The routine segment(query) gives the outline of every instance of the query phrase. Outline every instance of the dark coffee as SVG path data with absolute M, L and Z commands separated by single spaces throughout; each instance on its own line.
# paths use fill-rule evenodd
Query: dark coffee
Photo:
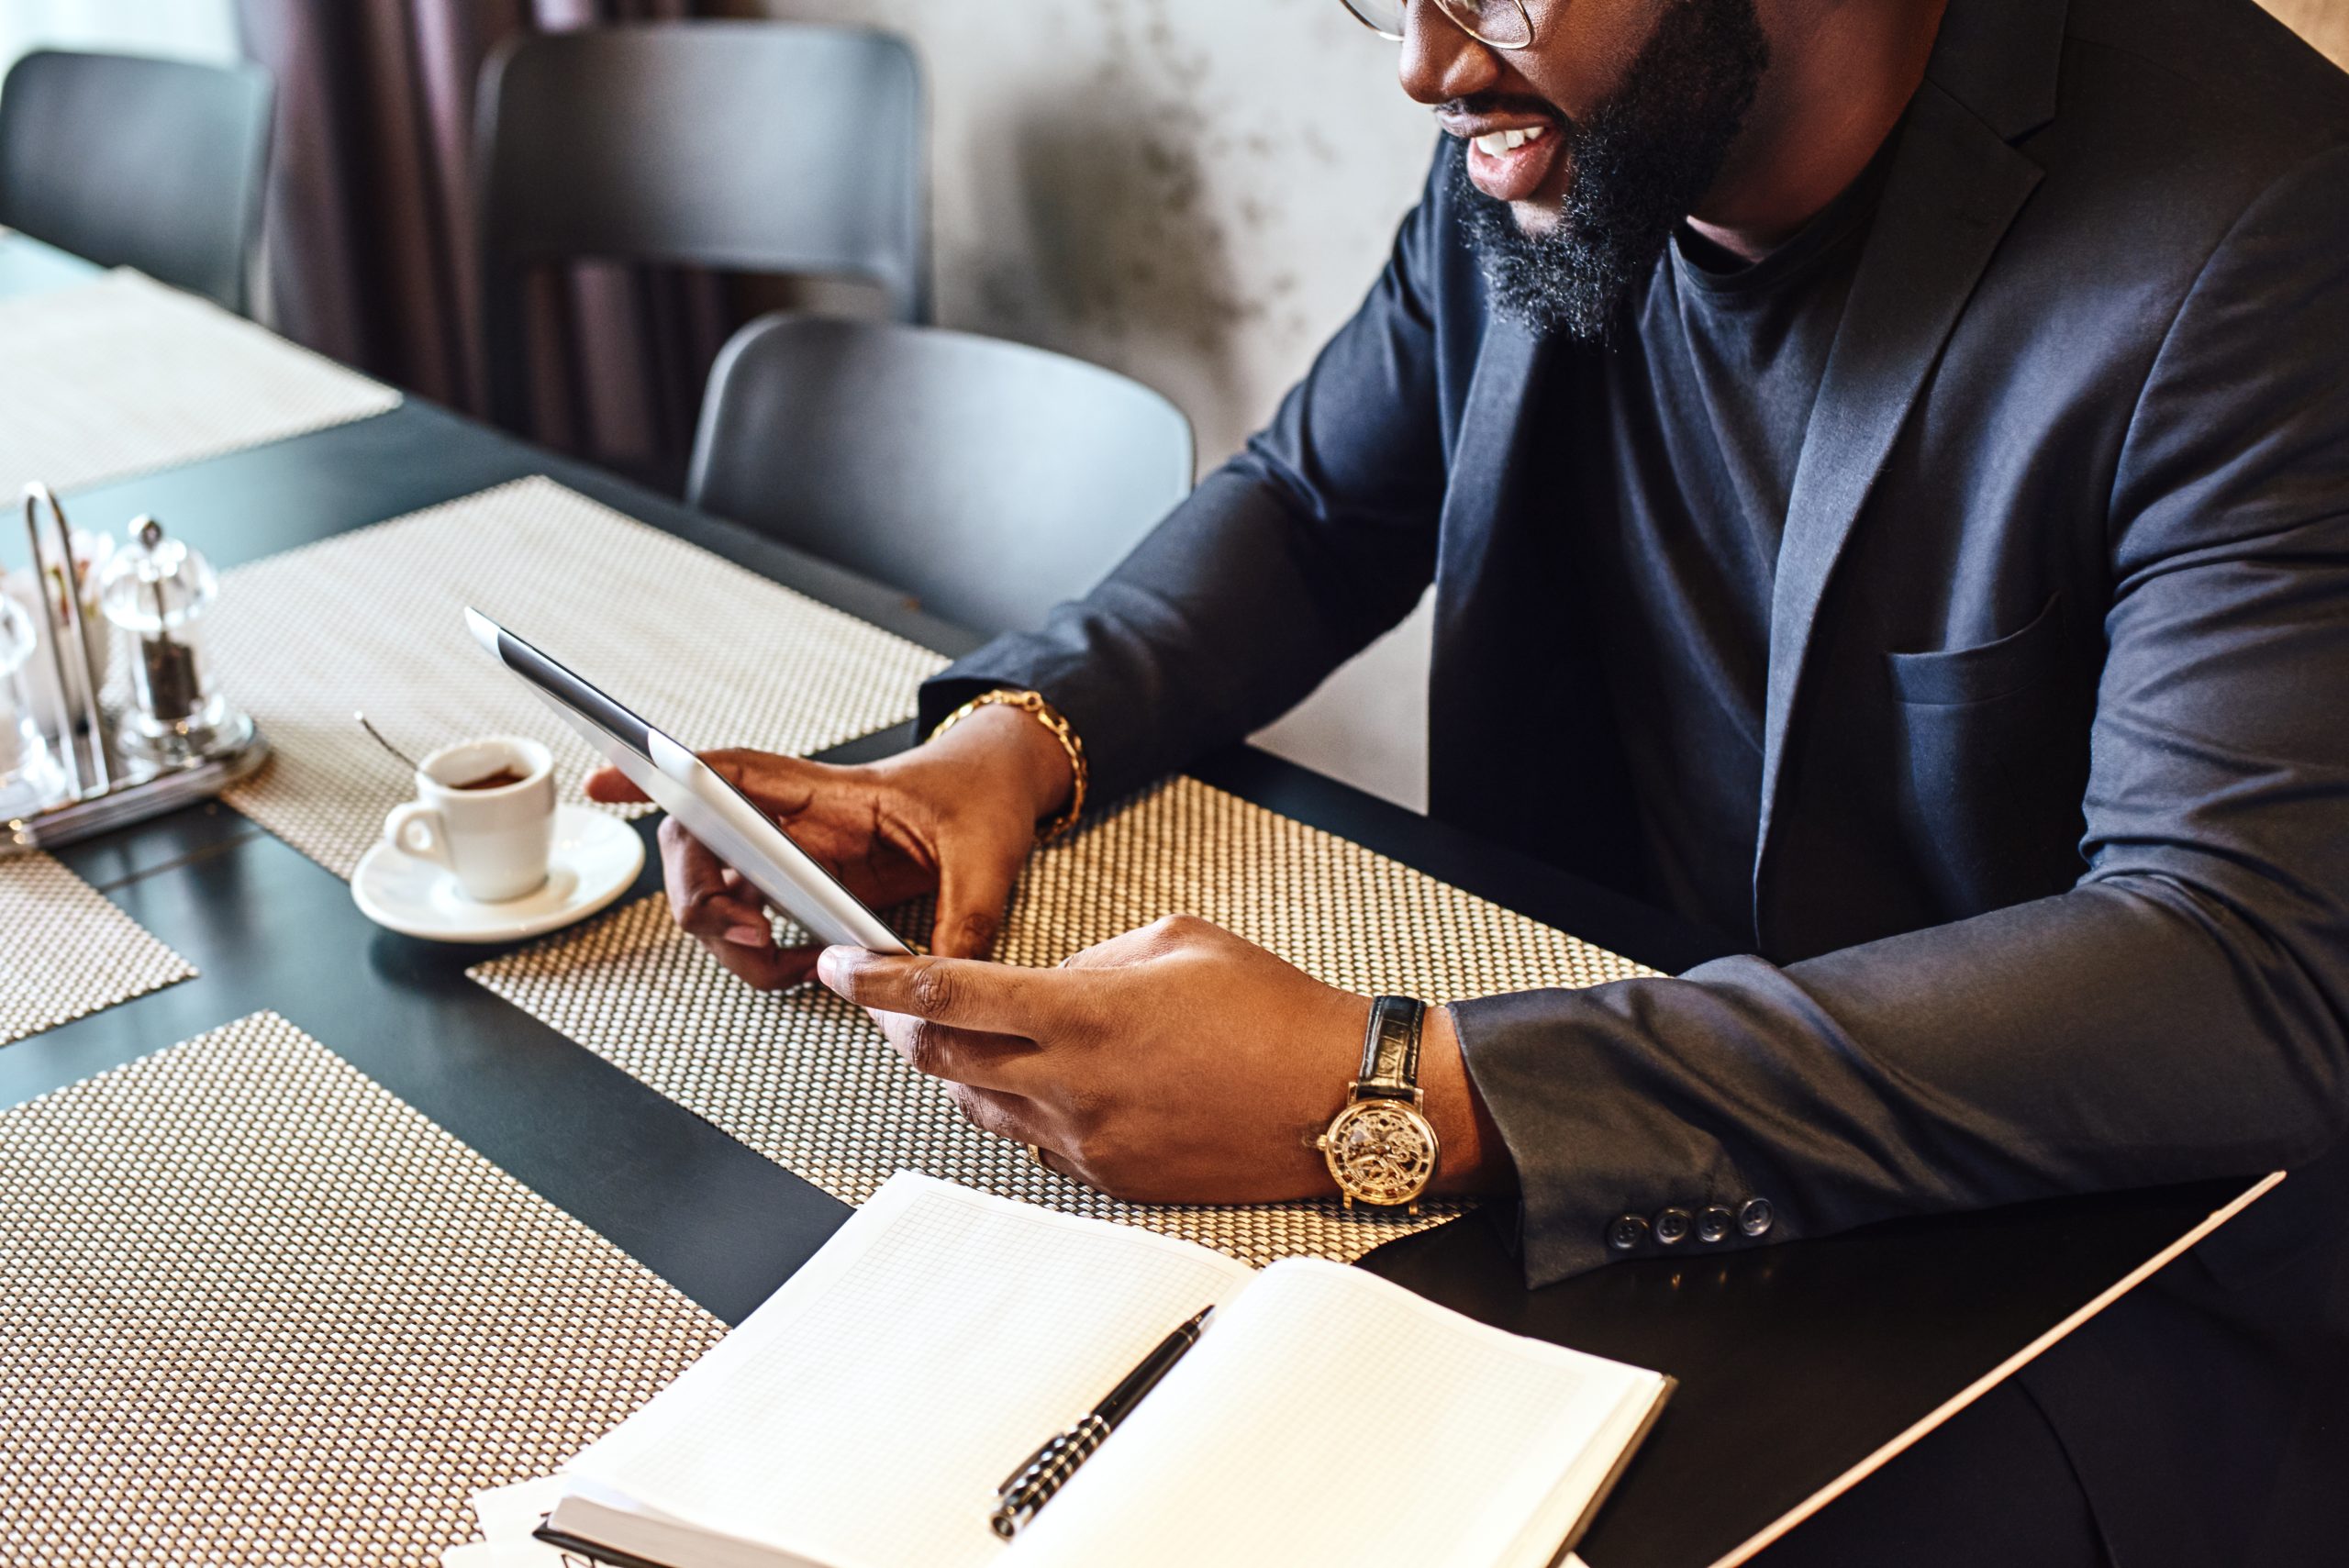
M 460 791 L 477 791 L 501 788 L 523 782 L 528 775 L 515 771 L 509 767 L 503 767 L 484 777 L 447 786 Z

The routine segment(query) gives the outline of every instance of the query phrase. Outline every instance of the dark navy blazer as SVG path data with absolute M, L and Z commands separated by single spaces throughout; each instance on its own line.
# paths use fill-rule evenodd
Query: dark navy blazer
M 2244 0 L 1952 0 L 1926 81 L 1908 112 L 1798 462 L 1775 586 L 1753 912 L 1759 951 L 1670 978 L 1484 998 L 1455 1008 L 1471 1071 L 1517 1162 L 1527 1273 L 1537 1284 L 1606 1262 L 1610 1218 L 1711 1203 L 1774 1206 L 1768 1244 L 1908 1214 L 2290 1167 L 2277 1191 L 2031 1380 L 2101 1506 L 2121 1562 L 2238 1561 L 2250 1529 L 2312 1529 L 2314 1498 L 2349 1491 L 2349 80 Z M 1265 430 L 1085 600 L 962 662 L 924 693 L 930 717 L 984 685 L 1035 686 L 1070 715 L 1112 793 L 1271 720 L 1436 587 L 1430 787 L 1433 813 L 1608 881 L 1629 874 L 1627 795 L 1604 687 L 1575 617 L 1573 517 L 1559 466 L 1591 450 L 1570 427 L 1594 350 L 1537 340 L 1491 315 L 1451 206 L 1440 165 L 1377 286 Z

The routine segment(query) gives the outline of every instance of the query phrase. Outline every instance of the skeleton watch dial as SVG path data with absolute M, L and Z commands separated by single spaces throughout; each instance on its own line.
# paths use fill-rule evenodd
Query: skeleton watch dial
M 1347 1201 L 1388 1207 L 1414 1203 L 1431 1179 L 1436 1164 L 1437 1142 L 1433 1129 L 1417 1108 L 1406 1101 L 1369 1097 L 1349 1103 L 1318 1141 L 1330 1169 Z

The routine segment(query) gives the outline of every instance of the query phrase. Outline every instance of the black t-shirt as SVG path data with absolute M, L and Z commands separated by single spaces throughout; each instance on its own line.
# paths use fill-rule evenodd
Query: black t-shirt
M 1757 840 L 1772 593 L 1787 506 L 1803 440 L 1882 181 L 1883 156 L 1797 236 L 1749 266 L 1683 228 L 1633 303 L 1634 328 L 1597 358 L 1596 384 L 1575 417 L 1576 523 L 1570 535 L 1569 564 L 1595 625 L 1640 813 L 1650 897 L 1744 944 L 1753 942 L 1751 878 Z

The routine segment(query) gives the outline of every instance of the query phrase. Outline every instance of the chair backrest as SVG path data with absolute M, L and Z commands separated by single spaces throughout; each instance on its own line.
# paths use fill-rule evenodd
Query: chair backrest
M 0 223 L 106 266 L 126 265 L 239 311 L 246 309 L 249 261 L 260 226 L 271 139 L 273 83 L 266 70 L 250 63 L 221 66 L 120 55 L 40 50 L 18 59 L 0 88 Z
M 1087 592 L 1192 487 L 1193 434 L 1184 414 L 1160 394 L 1108 370 L 1039 349 L 936 328 L 779 314 L 754 320 L 730 339 L 711 373 L 686 492 L 690 501 L 914 595 L 930 611 L 982 633 L 1036 627 L 1054 603 Z
M 735 270 L 857 278 L 881 286 L 896 319 L 927 320 L 930 288 L 923 87 L 914 55 L 902 39 L 872 29 L 788 23 L 711 21 L 637 25 L 520 36 L 501 46 L 484 64 L 479 95 L 476 192 L 492 417 L 512 426 L 527 412 L 519 284 L 530 265 L 569 259 L 672 261 Z

